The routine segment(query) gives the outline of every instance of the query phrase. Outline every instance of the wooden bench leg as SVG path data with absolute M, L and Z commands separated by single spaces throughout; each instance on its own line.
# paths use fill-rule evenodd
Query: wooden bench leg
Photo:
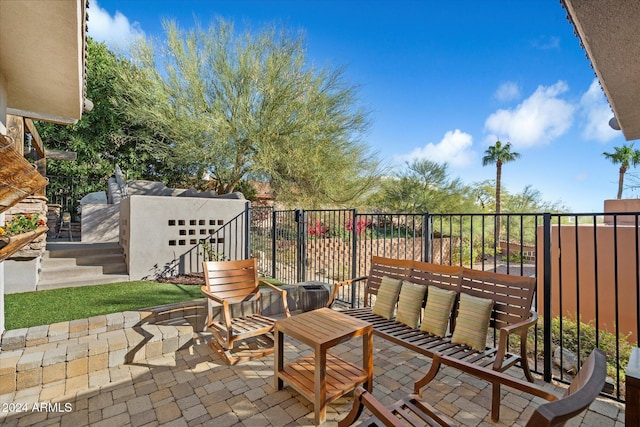
M 414 393 L 421 397 L 421 389 L 423 388 L 434 379 L 439 370 L 441 362 L 441 357 L 437 353 L 433 355 L 431 368 L 423 378 L 417 381 L 414 385 Z
M 526 331 L 520 335 L 520 363 L 524 372 L 525 376 L 529 382 L 534 383 L 534 379 L 530 371 L 527 354 L 527 331 Z
M 492 382 L 492 402 L 491 417 L 494 422 L 498 422 L 499 421 L 501 401 L 500 402 L 501 396 L 501 386 L 499 382 Z

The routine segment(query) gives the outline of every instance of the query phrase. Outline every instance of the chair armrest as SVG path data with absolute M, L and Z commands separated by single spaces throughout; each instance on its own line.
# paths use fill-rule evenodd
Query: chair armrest
M 219 297 L 212 294 L 207 290 L 205 285 L 202 285 L 200 289 L 202 294 L 206 297 L 213 300 L 221 305 L 225 303 L 225 300 Z
M 264 285 L 268 287 L 272 290 L 276 291 L 282 294 L 286 294 L 287 291 L 286 290 L 272 284 L 268 282 L 263 280 L 259 280 L 259 284 L 262 285 Z
M 367 280 L 368 276 L 361 276 L 356 278 L 350 279 L 343 281 L 334 283 L 333 290 L 330 295 L 329 299 L 325 307 L 331 307 L 338 293 L 338 290 L 341 288 L 363 280 Z
M 287 290 L 272 284 L 263 280 L 259 280 L 259 284 L 267 286 L 268 288 L 281 294 L 281 297 L 283 305 L 283 310 L 287 318 L 291 316 L 288 306 L 287 295 Z
M 338 422 L 338 427 L 347 427 L 354 423 L 361 414 L 364 407 L 368 408 L 376 418 L 377 418 L 386 426 L 396 426 L 401 427 L 406 425 L 394 416 L 392 412 L 383 405 L 370 393 L 361 386 L 358 386 L 354 391 L 354 396 L 353 407 L 346 417 Z

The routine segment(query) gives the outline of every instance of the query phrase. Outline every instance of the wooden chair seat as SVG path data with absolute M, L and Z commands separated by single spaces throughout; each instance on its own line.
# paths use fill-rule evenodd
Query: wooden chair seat
M 493 384 L 492 420 L 499 421 L 500 384 L 546 399 L 550 402 L 538 406 L 529 419 L 526 425 L 528 427 L 562 426 L 569 420 L 584 411 L 596 398 L 601 392 L 606 380 L 606 356 L 601 350 L 595 349 L 584 364 L 563 396 L 559 398 L 555 395 L 534 384 L 520 380 L 496 371 L 436 354 L 433 360 L 434 364 L 444 364 L 455 367 L 466 373 L 488 381 Z M 411 394 L 395 403 L 390 410 L 384 406 L 362 387 L 358 387 L 354 393 L 354 404 L 349 414 L 338 423 L 339 427 L 347 427 L 356 421 L 365 407 L 372 411 L 373 417 L 365 421 L 360 425 L 369 426 L 454 426 L 457 424 L 421 398 L 418 394 Z M 498 400 L 498 408 L 495 407 L 496 396 Z
M 229 364 L 234 364 L 242 360 L 260 357 L 274 352 L 272 333 L 276 320 L 261 314 L 260 291 L 261 285 L 281 294 L 284 315 L 290 316 L 287 304 L 286 290 L 277 287 L 258 279 L 256 259 L 238 261 L 203 262 L 206 284 L 201 288 L 201 293 L 207 297 L 208 315 L 207 326 L 214 336 L 210 343 L 214 350 L 222 355 Z M 265 337 L 269 342 L 268 347 L 255 350 L 244 356 L 235 356 L 231 353 L 235 343 L 240 340 L 244 340 L 253 337 Z M 244 303 L 252 303 L 252 313 L 233 317 L 231 306 Z M 220 314 L 215 313 L 218 309 Z

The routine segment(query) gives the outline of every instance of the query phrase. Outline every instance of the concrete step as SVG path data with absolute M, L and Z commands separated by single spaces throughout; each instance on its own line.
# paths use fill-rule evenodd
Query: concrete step
M 51 266 L 47 264 L 41 266 L 40 280 L 65 279 L 79 277 L 86 277 L 91 278 L 103 274 L 127 274 L 126 266 L 122 261 L 120 262 L 91 266 L 79 266 L 75 265 L 71 266 Z
M 129 281 L 125 259 L 122 248 L 116 243 L 92 243 L 70 242 L 48 242 L 45 253 L 42 259 L 40 276 L 37 288 L 38 290 L 85 286 Z
M 97 266 L 116 263 L 124 263 L 124 257 L 122 253 L 89 254 L 89 255 L 74 257 L 51 257 L 49 252 L 45 252 L 45 256 L 43 256 L 42 261 L 47 267 L 56 268 L 80 266 Z
M 79 257 L 102 254 L 122 254 L 122 247 L 117 243 L 92 243 L 70 242 L 48 242 L 46 246 L 46 252 L 43 258 L 60 258 Z
M 129 282 L 129 275 L 125 274 L 102 274 L 90 277 L 86 276 L 86 277 L 81 276 L 64 280 L 58 278 L 50 280 L 40 280 L 37 286 L 37 290 L 45 290 L 62 288 L 75 287 L 89 286 L 113 283 L 125 282 Z

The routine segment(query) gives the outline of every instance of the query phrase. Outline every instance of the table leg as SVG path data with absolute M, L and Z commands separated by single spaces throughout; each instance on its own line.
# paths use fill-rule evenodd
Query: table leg
M 314 401 L 315 423 L 318 425 L 324 422 L 326 418 L 326 395 L 327 391 L 326 382 L 326 376 L 327 360 L 326 349 L 318 350 L 315 351 L 314 389 Z
M 284 364 L 284 336 L 282 332 L 275 330 L 274 333 L 274 345 L 275 349 L 274 358 L 274 387 L 278 390 L 282 390 L 284 386 L 284 382 L 280 377 L 280 372 L 284 371 L 283 370 Z
M 363 335 L 363 370 L 367 375 L 367 379 L 364 385 L 364 387 L 368 392 L 372 392 L 373 384 L 373 339 L 372 330 Z

